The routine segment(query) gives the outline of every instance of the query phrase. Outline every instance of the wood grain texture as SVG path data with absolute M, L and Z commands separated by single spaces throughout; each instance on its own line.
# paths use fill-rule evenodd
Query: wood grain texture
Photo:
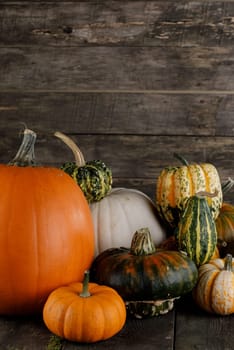
M 174 152 L 180 153 L 190 162 L 208 162 L 213 164 L 217 169 L 220 175 L 221 180 L 224 181 L 229 177 L 234 178 L 234 140 L 231 138 L 205 136 L 207 137 L 164 136 L 146 135 L 96 135 L 84 134 L 82 135 L 71 135 L 72 138 L 80 148 L 83 153 L 86 160 L 101 159 L 112 169 L 114 181 L 114 185 L 122 185 L 132 183 L 139 184 L 139 188 L 146 186 L 150 194 L 154 194 L 156 180 L 162 169 L 168 166 L 179 166 L 180 162 L 173 157 Z M 67 146 L 53 136 L 53 134 L 38 133 L 35 152 L 38 163 L 43 165 L 60 167 L 65 161 L 74 161 L 74 156 Z M 14 156 L 21 140 L 19 133 L 10 138 L 2 136 L 0 144 L 0 161 L 7 164 Z
M 234 168 L 234 140 L 230 138 L 220 137 L 187 137 L 183 136 L 173 137 L 167 136 L 117 135 L 71 135 L 72 139 L 77 143 L 83 153 L 86 160 L 101 159 L 111 166 L 115 177 L 132 177 L 133 173 L 135 178 L 149 178 L 154 179 L 162 168 L 172 165 L 173 166 L 180 165 L 179 161 L 173 157 L 174 152 L 181 154 L 190 162 L 209 162 L 214 164 L 220 171 L 223 177 L 227 177 L 232 175 L 229 171 Z M 67 146 L 51 134 L 40 134 L 39 132 L 36 147 L 36 155 L 39 163 L 57 166 L 63 162 L 73 160 L 74 156 Z M 6 154 L 16 152 L 17 146 L 21 140 L 20 136 L 16 134 L 15 138 L 1 137 L 1 141 L 0 158 L 2 162 L 6 161 Z
M 5 133 L 15 134 L 19 131 L 23 123 L 39 132 L 52 132 L 57 129 L 69 134 L 127 134 L 154 135 L 219 136 L 234 136 L 234 120 L 233 116 L 234 100 L 234 95 L 196 94 L 173 94 L 165 93 L 157 94 L 151 93 L 147 94 L 143 93 L 60 93 L 53 92 L 47 93 L 22 93 L 18 92 L 6 93 L 0 92 L 0 134 Z
M 22 93 L 18 92 L 6 93 L 0 92 L 0 133 L 17 133 L 21 123 L 25 123 L 29 127 L 34 128 L 38 131 L 42 129 L 45 133 L 57 129 L 69 134 L 74 133 L 81 134 L 85 133 L 94 134 L 122 134 L 163 135 L 210 136 L 234 136 L 234 120 L 233 116 L 234 100 L 234 95 L 217 94 L 177 94 L 163 93 L 159 94 L 149 93 L 59 93 L 53 92 L 45 93 Z M 8 118 L 9 122 L 5 123 Z
M 41 317 L 18 317 L 6 317 L 0 316 L 0 348 L 3 350 L 45 350 L 49 341 L 51 334 L 45 326 Z
M 60 1 L 56 3 L 56 7 L 49 1 L 35 2 L 29 7 L 27 3 L 3 1 L 0 6 L 0 15 L 2 19 L 2 29 L 0 33 L 0 42 L 6 45 L 50 45 L 57 46 L 94 45 L 163 46 L 210 46 L 232 46 L 234 41 L 233 28 L 234 5 L 232 1 L 211 1 L 207 2 L 201 1 L 194 2 L 190 1 L 88 1 Z
M 107 47 L 100 46 L 96 47 L 69 48 L 39 47 L 2 47 L 0 53 L 0 74 L 1 78 L 0 85 L 0 90 L 55 90 L 59 91 L 84 90 L 111 90 L 139 91 L 150 90 L 189 90 L 199 92 L 203 90 L 214 91 L 234 91 L 234 82 L 232 78 L 234 71 L 234 49 L 222 47 L 209 48 L 203 47 L 181 48 L 167 47 L 163 49 L 156 47 Z
M 198 350 L 231 350 L 233 347 L 234 336 L 232 330 L 234 319 L 233 314 L 227 317 L 208 314 L 198 308 L 194 303 L 191 296 L 189 296 L 178 305 L 178 313 L 176 321 L 176 329 L 177 331 L 175 343 L 175 349 L 184 350 L 188 350 L 188 341 L 189 343 L 189 349 Z M 219 336 L 224 333 L 226 337 Z
M 72 342 L 64 340 L 59 340 L 58 342 L 61 346 L 60 350 L 72 350 L 85 349 L 89 350 L 110 349 L 116 350 L 123 349 L 123 350 L 131 348 L 136 349 L 152 350 L 156 348 L 161 348 L 167 350 L 171 350 L 173 346 L 174 332 L 174 327 L 175 311 L 173 310 L 167 314 L 152 318 L 143 320 L 137 319 L 128 319 L 125 325 L 121 331 L 110 339 L 92 344 L 85 344 Z M 59 348 L 54 346 L 53 335 L 46 327 L 43 322 L 42 318 L 39 316 L 37 317 L 24 318 L 6 317 L 0 317 L 0 346 L 1 350 L 58 350 Z M 12 336 L 9 336 L 9 330 L 11 330 Z
M 124 328 L 114 337 L 104 342 L 93 344 L 85 345 L 79 344 L 78 347 L 92 350 L 93 349 L 110 349 L 117 350 L 121 349 L 126 350 L 130 348 L 136 348 L 136 344 L 139 349 L 150 350 L 157 348 L 161 348 L 167 350 L 171 350 L 173 345 L 173 341 L 174 317 L 174 310 L 165 315 L 160 316 L 149 319 L 140 320 L 134 319 L 128 319 L 126 324 Z M 77 344 L 73 344 L 68 342 L 65 342 L 64 350 L 77 350 Z
M 26 125 L 38 134 L 35 153 L 39 165 L 60 167 L 65 161 L 73 161 L 73 155 L 63 143 L 52 135 L 56 129 L 72 137 L 84 154 L 86 160 L 101 159 L 113 170 L 113 187 L 135 188 L 147 194 L 155 201 L 156 180 L 162 169 L 169 165 L 180 165 L 173 155 L 175 151 L 183 155 L 190 162 L 210 162 L 216 166 L 222 182 L 234 174 L 234 0 L 211 0 L 207 1 L 175 0 L 144 0 L 112 0 L 82 1 L 38 0 L 24 1 L 2 0 L 0 7 L 0 163 L 7 163 L 14 157 L 22 139 L 22 131 Z M 205 314 L 194 305 L 190 298 L 183 298 L 169 314 L 146 320 L 128 320 L 121 332 L 108 341 L 95 344 L 78 344 L 62 341 L 62 350 L 96 349 L 175 350 L 232 350 L 234 317 L 217 317 Z M 45 327 L 41 318 L 12 318 L 0 316 L 0 350 L 47 350 L 52 335 Z M 225 200 L 234 204 L 233 189 L 225 195 Z

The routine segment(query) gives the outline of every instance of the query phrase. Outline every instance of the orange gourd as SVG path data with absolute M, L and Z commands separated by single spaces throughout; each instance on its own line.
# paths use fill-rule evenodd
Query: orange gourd
M 225 242 L 230 242 L 234 241 L 234 205 L 230 203 L 224 201 L 221 206 L 219 214 L 215 221 L 216 225 L 217 232 L 219 240 Z M 223 184 L 222 182 L 222 191 L 224 195 L 231 190 L 234 184 L 234 180 L 233 179 L 229 177 Z
M 57 289 L 50 294 L 45 304 L 43 311 L 43 318 L 46 325 L 51 332 L 62 338 L 72 341 L 87 343 L 91 343 L 107 339 L 113 336 L 121 330 L 125 323 L 126 319 L 126 310 L 124 302 L 118 293 L 110 287 L 103 285 L 99 285 L 95 283 L 89 283 L 89 274 L 86 270 L 83 283 L 74 283 Z
M 50 292 L 59 286 L 83 279 L 83 270 L 89 268 L 94 255 L 94 232 L 90 210 L 86 200 L 81 190 L 71 178 L 61 170 L 51 167 L 36 166 L 34 158 L 34 146 L 36 135 L 33 131 L 25 129 L 22 144 L 14 160 L 7 165 L 0 165 L 1 198 L 0 205 L 0 245 L 1 249 L 0 260 L 0 314 L 25 314 L 41 312 L 44 304 Z
M 218 244 L 221 258 L 227 255 L 225 254 L 229 253 L 233 254 L 234 240 L 234 205 L 228 202 L 223 201 L 218 217 L 215 221 L 218 238 Z M 225 193 L 230 191 L 234 184 L 234 180 L 232 178 L 228 178 L 228 180 L 222 184 L 222 190 L 225 196 Z
M 228 242 L 234 241 L 234 205 L 230 203 L 224 202 L 221 207 L 219 215 L 216 220 L 216 226 L 218 237 L 219 239 L 223 241 Z
M 234 261 L 231 254 L 227 254 L 227 256 L 223 259 L 219 258 L 210 260 L 209 263 L 204 264 L 199 267 L 198 274 L 198 280 L 197 284 L 192 293 L 195 301 L 199 307 L 210 313 L 213 313 L 221 315 L 228 315 L 234 313 Z

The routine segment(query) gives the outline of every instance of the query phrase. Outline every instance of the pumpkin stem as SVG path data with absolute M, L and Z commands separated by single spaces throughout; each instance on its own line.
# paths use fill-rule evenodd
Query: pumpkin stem
M 138 230 L 137 230 L 133 236 L 131 244 L 130 252 L 135 255 L 148 255 L 153 254 L 156 250 L 153 240 L 152 240 L 150 232 L 148 228 L 142 228 Z
M 82 291 L 79 295 L 81 296 L 79 297 L 89 297 L 91 295 L 88 289 L 89 283 L 89 272 L 87 269 L 84 274 L 84 278 L 83 283 Z
M 75 162 L 78 167 L 84 166 L 86 163 L 83 155 L 81 151 L 74 141 L 70 138 L 64 134 L 58 131 L 57 130 L 54 134 L 54 136 L 58 137 L 60 139 L 70 148 L 73 153 L 75 158 Z
M 226 179 L 228 180 L 223 183 L 222 183 L 221 187 L 222 185 L 222 192 L 225 193 L 229 192 L 231 188 L 232 188 L 234 184 L 234 180 L 233 179 L 229 177 L 230 178 Z
M 174 155 L 174 157 L 181 161 L 181 162 L 183 165 L 188 166 L 189 164 L 187 160 L 183 157 L 175 152 L 173 155 Z
M 225 258 L 225 262 L 224 269 L 227 271 L 232 271 L 232 256 L 231 254 L 227 254 Z
M 19 149 L 13 160 L 8 163 L 8 165 L 20 166 L 22 167 L 31 166 L 35 166 L 35 160 L 34 147 L 36 139 L 36 135 L 37 136 L 35 132 L 29 129 L 25 128 L 23 135 L 23 139 Z
M 208 197 L 212 198 L 217 196 L 218 195 L 218 191 L 216 188 L 215 191 L 212 193 L 204 191 L 200 191 L 195 194 L 195 196 L 199 197 L 200 198 Z

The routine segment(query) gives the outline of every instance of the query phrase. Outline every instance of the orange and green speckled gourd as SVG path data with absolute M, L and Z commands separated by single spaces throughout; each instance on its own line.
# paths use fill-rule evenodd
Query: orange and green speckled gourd
M 194 164 L 190 164 L 182 157 L 176 154 L 175 156 L 183 162 L 183 165 L 177 167 L 175 166 L 167 167 L 162 170 L 157 180 L 156 193 L 156 203 L 158 211 L 165 222 L 171 227 L 175 228 L 178 224 L 179 220 L 187 199 L 192 196 L 197 192 L 204 191 L 212 193 L 217 190 L 217 196 L 207 199 L 213 217 L 216 219 L 219 213 L 223 200 L 222 186 L 218 172 L 215 166 L 209 163 Z

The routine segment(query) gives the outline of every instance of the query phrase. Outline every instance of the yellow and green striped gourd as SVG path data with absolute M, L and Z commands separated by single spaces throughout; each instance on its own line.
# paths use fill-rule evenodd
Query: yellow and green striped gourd
M 204 191 L 212 193 L 217 189 L 217 196 L 207 199 L 213 217 L 217 219 L 223 200 L 223 196 L 221 182 L 217 169 L 213 164 L 207 163 L 197 163 L 189 164 L 184 158 L 179 155 L 175 154 L 175 157 L 179 159 L 183 164 L 180 166 L 170 166 L 163 169 L 158 177 L 156 187 L 156 204 L 160 215 L 167 225 L 173 228 L 177 227 L 181 214 L 184 209 L 186 201 L 189 197 L 194 196 L 197 192 Z
M 215 222 L 208 204 L 207 197 L 212 195 L 205 192 L 201 192 L 191 197 L 187 200 L 185 209 L 182 215 L 175 233 L 178 246 L 178 249 L 185 252 L 195 263 L 198 266 L 208 262 L 214 254 L 216 248 L 217 242 L 217 232 Z M 214 195 L 218 194 L 216 192 Z

